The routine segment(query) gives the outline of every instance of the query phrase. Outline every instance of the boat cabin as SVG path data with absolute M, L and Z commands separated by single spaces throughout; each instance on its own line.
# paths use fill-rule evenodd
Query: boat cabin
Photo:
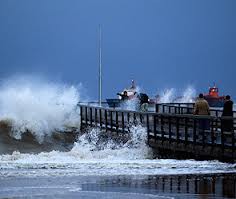
M 209 90 L 209 95 L 213 97 L 218 97 L 219 95 L 219 91 L 217 87 L 215 85 L 214 87 L 210 87 Z
M 125 89 L 121 92 L 119 93 L 123 95 L 126 90 L 127 93 L 127 97 L 128 95 L 129 99 L 131 99 L 135 98 L 137 91 L 136 86 L 134 82 L 134 80 L 132 80 L 130 88 Z M 121 99 L 121 96 L 119 96 L 119 99 Z

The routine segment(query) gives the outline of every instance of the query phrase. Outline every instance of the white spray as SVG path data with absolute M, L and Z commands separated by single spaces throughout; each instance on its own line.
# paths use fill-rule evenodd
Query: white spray
M 8 121 L 12 125 L 13 131 L 13 136 L 18 139 L 20 139 L 23 133 L 28 130 L 36 137 L 39 142 L 43 141 L 44 137 L 49 135 L 57 129 L 61 130 L 65 129 L 65 125 L 78 125 L 79 118 L 75 108 L 79 100 L 79 94 L 76 87 L 62 84 L 58 84 L 28 76 L 26 77 L 15 77 L 2 82 L 0 89 L 0 121 Z
M 169 89 L 166 89 L 162 94 L 160 98 L 160 103 L 168 103 L 173 102 L 175 95 L 175 89 L 173 88 Z
M 182 97 L 178 100 L 177 101 L 177 102 L 182 103 L 192 103 L 196 100 L 194 100 L 196 96 L 196 91 L 193 87 L 189 86 L 184 92 Z
M 159 102 L 162 103 L 193 103 L 196 95 L 196 91 L 192 86 L 188 86 L 184 91 L 182 94 L 181 91 L 179 95 L 177 95 L 177 90 L 173 88 L 169 89 L 167 89 L 161 94 Z

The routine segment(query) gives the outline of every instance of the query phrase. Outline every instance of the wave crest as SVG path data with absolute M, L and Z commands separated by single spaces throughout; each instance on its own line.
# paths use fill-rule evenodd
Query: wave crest
M 76 106 L 80 98 L 79 89 L 73 86 L 51 82 L 35 78 L 23 77 L 10 79 L 3 82 L 0 87 L 0 121 L 4 121 L 8 123 L 11 128 L 12 136 L 16 139 L 20 139 L 25 132 L 30 131 L 41 144 L 46 136 L 50 136 L 56 129 L 62 131 L 68 126 L 79 126 L 79 115 L 76 109 Z

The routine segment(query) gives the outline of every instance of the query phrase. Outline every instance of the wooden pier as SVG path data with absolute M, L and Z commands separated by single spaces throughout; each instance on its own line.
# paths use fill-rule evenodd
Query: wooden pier
M 192 114 L 193 104 L 157 104 L 153 112 L 142 112 L 109 108 L 105 107 L 99 107 L 92 105 L 80 105 L 81 128 L 92 127 L 100 128 L 110 132 L 125 133 L 129 132 L 131 125 L 141 125 L 147 129 L 147 135 L 148 145 L 160 156 L 180 158 L 209 159 L 216 159 L 221 161 L 232 162 L 236 161 L 235 125 L 236 117 L 221 117 L 222 110 L 212 109 L 211 112 L 211 116 L 197 116 Z M 231 132 L 226 132 L 222 131 L 222 119 L 227 120 L 233 120 L 234 126 Z M 201 121 L 206 121 L 210 128 L 202 129 L 200 125 Z

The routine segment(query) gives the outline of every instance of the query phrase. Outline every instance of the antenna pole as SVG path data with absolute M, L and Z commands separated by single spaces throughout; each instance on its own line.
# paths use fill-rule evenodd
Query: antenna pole
M 102 39 L 102 33 L 101 26 L 99 23 L 99 106 L 101 106 L 102 98 L 102 49 L 101 45 Z

